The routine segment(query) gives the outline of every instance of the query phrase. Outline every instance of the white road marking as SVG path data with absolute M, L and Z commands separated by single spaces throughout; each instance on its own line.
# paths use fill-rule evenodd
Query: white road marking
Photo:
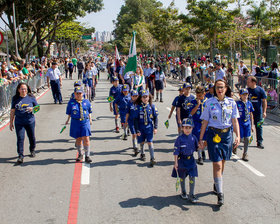
M 90 183 L 90 164 L 88 163 L 83 162 L 82 168 L 81 183 L 83 185 L 89 185 Z
M 265 177 L 265 175 L 261 173 L 261 172 L 257 170 L 249 164 L 248 163 L 241 160 L 241 158 L 240 158 L 236 155 L 233 154 L 232 157 L 233 158 L 235 159 L 247 168 L 256 175 L 260 177 Z
M 171 111 L 171 108 L 167 107 L 165 108 L 170 111 Z M 173 111 L 173 115 L 176 115 L 175 111 Z

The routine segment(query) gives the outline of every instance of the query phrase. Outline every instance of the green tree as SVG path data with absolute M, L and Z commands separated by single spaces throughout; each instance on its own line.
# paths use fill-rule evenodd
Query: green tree
M 103 5 L 101 0 L 95 0 L 93 1 L 85 0 L 17 0 L 16 9 L 16 18 L 17 22 L 16 27 L 20 27 L 17 32 L 19 44 L 19 52 L 21 57 L 24 57 L 32 50 L 37 47 L 39 56 L 43 56 L 43 42 L 50 39 L 54 39 L 56 30 L 60 26 L 65 22 L 69 21 L 73 21 L 76 17 L 81 16 L 85 16 L 86 13 L 95 12 L 101 10 Z M 8 21 L 4 21 L 11 31 L 12 31 L 14 26 L 13 22 L 11 18 L 12 14 L 11 8 L 8 8 L 5 12 L 7 16 Z
M 113 32 L 115 37 L 116 43 L 117 41 L 119 49 L 121 50 L 126 47 L 129 43 L 131 39 L 131 34 L 133 30 L 133 25 L 138 23 L 139 22 L 144 22 L 148 23 L 152 20 L 155 10 L 162 6 L 162 3 L 158 1 L 154 0 L 125 0 L 125 2 L 123 6 L 122 6 L 115 22 L 114 20 L 115 28 Z
M 213 0 L 206 1 L 200 0 L 187 0 L 188 15 L 182 15 L 184 23 L 190 23 L 193 27 L 197 28 L 196 33 L 200 34 L 204 34 L 208 37 L 210 49 L 210 54 L 213 58 L 213 47 L 216 48 L 216 39 L 218 34 L 230 28 L 235 15 L 239 14 L 239 10 L 230 10 L 229 5 L 230 1 L 222 0 L 223 1 Z
M 151 32 L 156 40 L 157 40 L 160 47 L 165 51 L 166 55 L 168 55 L 168 51 L 170 50 L 171 45 L 177 45 L 178 41 L 180 44 L 180 40 L 181 36 L 180 33 L 182 29 L 182 23 L 180 19 L 179 18 L 178 9 L 174 8 L 174 2 L 172 2 L 169 7 L 156 10 L 153 19 L 153 25 L 151 28 Z

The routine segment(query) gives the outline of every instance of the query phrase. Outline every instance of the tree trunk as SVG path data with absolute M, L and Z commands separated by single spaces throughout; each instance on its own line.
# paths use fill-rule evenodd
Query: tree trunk
M 36 34 L 36 40 L 38 44 L 37 47 L 38 55 L 40 58 L 43 57 L 44 53 L 43 44 L 43 42 L 41 42 L 41 34 L 42 33 L 38 32 Z

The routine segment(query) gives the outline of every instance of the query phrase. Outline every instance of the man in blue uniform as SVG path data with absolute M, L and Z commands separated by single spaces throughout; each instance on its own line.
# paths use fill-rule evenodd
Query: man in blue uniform
M 254 124 L 256 129 L 257 143 L 257 147 L 263 149 L 264 149 L 263 142 L 263 136 L 262 126 L 259 122 L 266 118 L 267 102 L 266 98 L 267 98 L 266 94 L 264 90 L 264 89 L 259 86 L 257 86 L 257 78 L 252 76 L 251 76 L 247 78 L 247 83 L 249 95 L 249 99 L 253 105 L 254 109 L 253 115 L 254 117 Z
M 61 93 L 60 88 L 62 85 L 62 78 L 61 73 L 57 67 L 57 63 L 56 62 L 52 62 L 52 64 L 51 68 L 49 68 L 46 74 L 47 79 L 48 87 L 49 88 L 51 84 L 52 95 L 53 93 L 54 102 L 56 104 L 58 100 L 59 104 L 62 104 L 62 97 Z

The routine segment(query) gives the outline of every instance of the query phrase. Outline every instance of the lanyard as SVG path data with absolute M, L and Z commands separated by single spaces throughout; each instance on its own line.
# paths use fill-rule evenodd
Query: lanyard
M 245 102 L 241 100 L 244 105 L 245 113 L 245 117 L 244 122 L 247 122 L 248 121 L 250 117 L 249 112 L 247 106 L 247 102 Z
M 75 100 L 79 103 L 80 113 L 80 121 L 84 120 L 84 116 L 83 112 L 82 101 L 79 101 Z
M 147 125 L 148 125 L 148 119 L 147 112 L 147 108 L 148 104 L 144 105 L 146 104 L 142 103 L 144 115 L 144 124 Z
M 225 103 L 223 99 L 223 101 L 218 101 L 220 100 L 216 97 L 215 97 L 220 105 L 221 107 L 222 113 L 221 122 L 224 123 L 226 119 L 226 112 L 224 107 Z

